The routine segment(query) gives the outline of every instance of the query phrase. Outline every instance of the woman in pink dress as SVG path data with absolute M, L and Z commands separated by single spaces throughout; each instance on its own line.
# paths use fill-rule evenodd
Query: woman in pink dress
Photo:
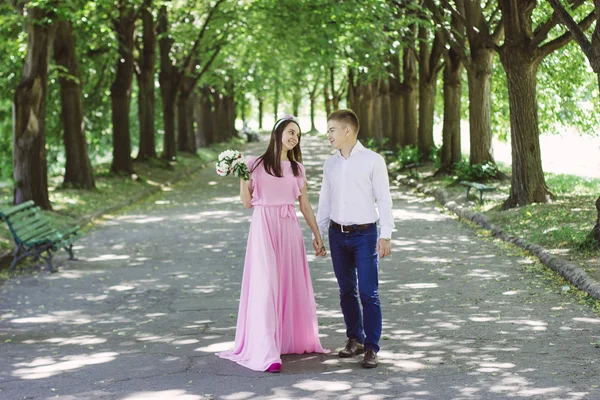
M 319 341 L 316 307 L 301 227 L 296 215 L 295 204 L 299 198 L 300 210 L 314 235 L 313 246 L 317 255 L 326 255 L 325 250 L 313 211 L 307 195 L 305 171 L 301 163 L 300 128 L 294 116 L 287 116 L 277 121 L 272 132 L 269 146 L 264 155 L 246 160 L 251 176 L 250 181 L 241 180 L 240 194 L 242 201 L 247 208 L 254 208 L 249 233 L 244 268 L 234 348 L 229 351 L 218 353 L 220 357 L 234 361 L 247 368 L 258 371 L 279 372 L 281 368 L 281 354 L 326 353 Z

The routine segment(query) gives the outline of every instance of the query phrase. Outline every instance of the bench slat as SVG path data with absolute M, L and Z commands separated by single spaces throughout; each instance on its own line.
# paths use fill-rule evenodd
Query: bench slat
M 36 221 L 43 220 L 45 220 L 41 214 L 37 213 L 29 213 L 31 214 L 21 215 L 20 214 L 20 218 L 16 219 L 9 217 L 9 222 L 13 229 L 17 230 L 24 226 L 26 226 Z
M 53 249 L 54 251 L 58 251 L 60 249 L 68 246 L 73 242 L 79 238 L 78 235 L 73 235 L 68 238 L 53 245 Z
M 57 231 L 50 226 L 44 226 L 30 232 L 24 235 L 20 238 L 22 242 L 27 244 L 30 243 L 34 244 L 43 241 L 47 240 L 51 241 L 60 239 L 56 235 Z
M 30 200 L 15 206 L 10 207 L 0 210 L 0 216 L 3 220 L 4 219 L 21 210 L 26 209 L 33 206 L 34 202 Z
M 21 226 L 15 228 L 13 225 L 13 228 L 14 234 L 20 238 L 34 230 L 36 230 L 43 227 L 48 227 L 50 226 L 48 222 L 43 220 L 33 220 L 29 225 L 25 225 Z
M 12 225 L 14 225 L 24 220 L 36 215 L 40 212 L 38 207 L 30 207 L 30 208 L 14 213 L 10 216 L 6 218 Z

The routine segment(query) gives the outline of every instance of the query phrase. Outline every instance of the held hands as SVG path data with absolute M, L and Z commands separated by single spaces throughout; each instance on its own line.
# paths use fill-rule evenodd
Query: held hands
M 383 239 L 379 239 L 377 245 L 377 252 L 381 258 L 383 258 L 389 255 L 391 251 L 391 241 Z
M 326 256 L 327 252 L 322 240 L 320 237 L 315 237 L 313 240 L 313 249 L 315 250 L 315 254 L 318 256 Z

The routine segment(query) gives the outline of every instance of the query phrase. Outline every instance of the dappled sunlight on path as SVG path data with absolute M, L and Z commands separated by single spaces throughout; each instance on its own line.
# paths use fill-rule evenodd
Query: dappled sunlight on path
M 591 343 L 599 341 L 600 317 L 574 299 L 541 282 L 543 271 L 518 251 L 478 234 L 438 208 L 435 202 L 393 185 L 395 227 L 392 256 L 381 261 L 380 288 L 384 320 L 379 369 L 363 370 L 356 359 L 339 359 L 335 354 L 345 340 L 345 326 L 338 302 L 337 286 L 330 259 L 308 255 L 315 292 L 322 344 L 333 353 L 283 356 L 283 373 L 275 375 L 250 371 L 213 355 L 233 344 L 246 240 L 251 213 L 238 202 L 239 183 L 233 178 L 218 178 L 210 167 L 182 183 L 128 210 L 123 216 L 110 216 L 77 243 L 80 260 L 64 266 L 59 273 L 17 277 L 0 287 L 0 353 L 0 399 L 61 397 L 72 399 L 270 399 L 293 398 L 365 400 L 382 399 L 587 399 L 600 398 L 598 351 Z M 328 146 L 322 137 L 303 137 L 303 148 L 312 203 L 316 206 L 322 166 Z M 253 144 L 247 154 L 258 155 L 267 143 Z M 307 248 L 311 249 L 309 230 L 302 220 Z

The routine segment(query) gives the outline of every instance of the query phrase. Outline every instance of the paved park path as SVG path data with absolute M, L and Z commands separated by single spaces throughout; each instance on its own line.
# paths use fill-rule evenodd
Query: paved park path
M 384 320 L 379 369 L 361 370 L 358 359 L 342 360 L 333 355 L 285 356 L 282 374 L 256 373 L 214 356 L 214 352 L 227 348 L 233 341 L 246 238 L 251 213 L 238 203 L 238 183 L 234 178 L 219 178 L 210 167 L 184 182 L 92 228 L 78 244 L 79 261 L 67 263 L 64 256 L 56 262 L 63 267 L 58 274 L 43 273 L 18 277 L 0 285 L 0 400 L 25 399 L 311 399 L 600 399 L 600 350 L 593 345 L 600 338 L 600 317 L 563 290 L 543 282 L 544 269 L 515 249 L 488 238 L 438 209 L 433 200 L 420 197 L 403 187 L 393 187 L 395 227 L 392 256 L 381 262 L 380 286 Z M 330 258 L 318 259 L 308 256 L 316 295 L 323 346 L 335 351 L 344 344 L 344 327 Z M 317 203 L 321 164 L 330 152 L 323 137 L 305 137 L 303 146 L 313 204 Z M 258 154 L 267 144 L 262 142 L 249 148 L 248 154 Z M 302 221 L 308 248 L 310 232 Z

